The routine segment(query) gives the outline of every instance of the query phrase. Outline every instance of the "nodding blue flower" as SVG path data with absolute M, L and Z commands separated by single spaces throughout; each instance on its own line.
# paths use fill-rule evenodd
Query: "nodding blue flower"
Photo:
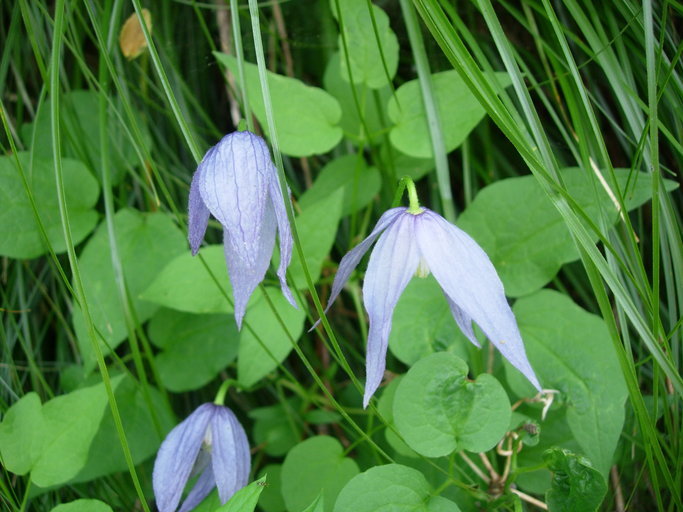
M 370 257 L 363 285 L 363 301 L 369 317 L 366 363 L 366 380 L 363 403 L 365 407 L 380 384 L 384 374 L 386 354 L 393 312 L 400 296 L 414 274 L 425 278 L 431 271 L 443 290 L 456 323 L 468 339 L 476 346 L 480 346 L 472 327 L 473 320 L 509 362 L 524 374 L 529 381 L 540 391 L 541 387 L 528 360 L 515 318 L 506 300 L 502 283 L 492 263 L 484 251 L 471 237 L 436 213 L 425 208 L 411 210 L 399 206 L 384 213 L 369 236 L 342 258 L 334 280 L 327 310 L 337 297 L 356 266 L 378 237 L 378 242 Z
M 267 145 L 261 137 L 247 131 L 230 133 L 206 152 L 192 179 L 189 200 L 189 240 L 193 255 L 197 254 L 211 214 L 220 222 L 224 229 L 224 245 L 229 277 L 233 288 L 235 317 L 238 328 L 240 328 L 249 298 L 254 290 L 263 279 L 270 264 L 275 242 L 276 228 L 280 238 L 280 263 L 277 272 L 283 294 L 293 306 L 297 307 L 286 281 L 286 271 L 290 262 L 293 241 L 276 168 L 272 163 Z
M 196 474 L 200 475 L 182 505 L 179 512 L 187 512 L 195 507 L 217 486 L 220 502 L 225 504 L 233 494 L 247 484 L 250 471 L 250 451 L 245 431 L 231 410 L 225 406 L 207 403 L 200 406 L 189 416 L 169 433 L 159 448 L 153 471 L 153 487 L 157 506 L 160 512 L 176 512 L 183 492 L 189 479 Z

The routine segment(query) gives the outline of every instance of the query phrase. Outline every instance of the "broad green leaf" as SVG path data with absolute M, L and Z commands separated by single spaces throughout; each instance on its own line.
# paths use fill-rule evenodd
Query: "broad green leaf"
M 459 508 L 454 502 L 439 496 L 435 496 L 423 474 L 412 468 L 397 464 L 388 464 L 381 466 L 376 466 L 354 477 L 341 491 L 334 507 L 334 512 L 374 512 L 378 511 L 387 512 L 460 512 Z
M 287 356 L 292 349 L 292 342 L 286 333 L 288 332 L 296 343 L 303 330 L 303 323 L 306 315 L 300 306 L 296 309 L 285 299 L 279 288 L 264 287 L 256 291 L 254 295 L 259 296 L 266 291 L 286 329 L 285 331 L 265 298 L 257 301 L 247 312 L 245 316 L 245 324 L 241 330 L 238 357 L 238 379 L 241 385 L 247 388 L 253 385 L 279 365 Z
M 41 456 L 44 444 L 44 420 L 42 414 L 42 406 L 38 393 L 30 392 L 15 403 L 5 412 L 0 428 L 0 452 L 3 464 L 8 471 L 20 475 L 26 475 Z
M 309 86 L 298 80 L 273 73 L 267 72 L 275 124 L 281 151 L 290 156 L 308 156 L 327 152 L 336 146 L 342 138 L 342 130 L 338 125 L 341 118 L 341 107 L 335 98 L 322 89 Z M 250 105 L 264 130 L 268 130 L 257 65 L 245 62 L 246 87 L 249 95 Z M 215 58 L 237 75 L 237 63 L 235 57 L 214 51 Z
M 143 323 L 158 310 L 158 305 L 139 299 L 140 293 L 147 288 L 161 269 L 177 255 L 183 252 L 186 246 L 185 237 L 169 215 L 162 213 L 144 213 L 131 209 L 123 209 L 114 215 L 114 226 L 120 260 L 137 321 Z M 101 347 L 105 353 L 119 345 L 127 336 L 125 317 L 111 261 L 111 249 L 106 225 L 102 224 L 85 247 L 79 259 L 80 270 L 91 315 L 95 326 L 106 344 Z M 85 323 L 80 309 L 74 308 L 73 320 L 86 370 L 94 368 L 95 360 Z
M 51 512 L 112 512 L 112 508 L 104 502 L 94 499 L 80 499 L 67 503 L 61 504 L 51 509 Z
M 385 111 L 387 103 L 392 93 L 388 86 L 373 90 L 364 84 L 358 84 L 352 85 L 341 76 L 341 65 L 339 53 L 335 53 L 329 58 L 323 78 L 324 89 L 339 101 L 342 112 L 340 126 L 353 141 L 362 141 L 375 144 L 379 143 L 383 140 L 382 133 L 386 127 L 386 115 Z M 364 124 L 362 123 L 358 113 L 359 107 L 362 113 Z M 358 106 L 354 98 L 352 86 L 355 90 Z
M 100 168 L 101 156 L 101 147 L 99 133 L 99 95 L 96 91 L 74 90 L 61 95 L 60 117 L 64 156 L 76 158 L 91 168 L 97 179 L 101 180 Z M 139 164 L 139 159 L 132 143 L 114 110 L 115 107 L 123 116 L 123 110 L 117 98 L 110 96 L 107 131 L 111 180 L 113 184 L 118 184 L 125 175 L 126 169 Z M 42 105 L 37 114 L 35 122 L 22 126 L 22 137 L 28 147 L 32 147 L 35 156 L 49 159 L 53 157 L 50 109 L 51 101 L 49 97 Z M 141 131 L 144 143 L 149 144 L 151 140 L 144 124 L 139 118 L 137 124 Z
M 285 504 L 281 492 L 281 464 L 269 464 L 259 471 L 258 478 L 267 475 L 267 485 L 263 490 L 259 498 L 258 506 L 265 512 L 286 512 Z
M 440 123 L 446 151 L 449 152 L 458 147 L 485 116 L 484 109 L 455 70 L 431 74 L 434 97 L 439 111 Z M 389 117 L 395 124 L 390 133 L 390 139 L 393 145 L 402 152 L 413 157 L 428 158 L 433 157 L 430 135 L 419 81 L 415 79 L 405 83 L 398 88 L 394 97 L 389 101 L 388 110 Z M 499 90 L 511 84 L 507 73 L 499 72 L 494 75 Z
M 232 315 L 218 314 L 200 315 L 165 309 L 160 309 L 151 320 L 149 326 L 149 335 L 152 342 L 162 350 L 155 358 L 156 366 L 164 386 L 170 391 L 179 392 L 197 389 L 210 382 L 236 358 L 239 344 L 239 335 Z
M 300 441 L 302 428 L 300 421 L 294 411 L 300 406 L 300 400 L 288 400 L 284 403 L 253 409 L 249 412 L 249 417 L 254 419 L 253 436 L 254 443 L 262 447 L 266 454 L 274 456 L 283 456 L 295 445 Z
M 418 454 L 407 445 L 395 431 L 395 425 L 393 409 L 395 393 L 402 380 L 403 376 L 397 376 L 384 388 L 378 402 L 377 407 L 379 412 L 386 422 L 386 427 L 384 430 L 386 440 L 396 453 L 408 457 L 418 457 Z
M 57 254 L 66 251 L 55 185 L 54 167 L 51 159 L 34 158 L 32 167 L 29 153 L 21 152 L 14 156 L 0 156 L 0 238 L 0 256 L 25 259 L 37 257 L 48 252 L 40 232 L 17 166 L 18 160 L 35 202 L 37 211 L 44 227 L 49 241 Z M 97 213 L 92 209 L 96 204 L 99 193 L 99 185 L 82 163 L 76 160 L 64 158 L 62 162 L 63 180 L 71 230 L 74 244 L 79 243 L 93 230 L 97 222 Z
M 58 485 L 72 480 L 85 465 L 88 459 L 91 443 L 97 432 L 108 402 L 103 383 L 78 390 L 52 399 L 40 406 L 37 395 L 30 393 L 9 409 L 0 427 L 0 447 L 3 457 L 3 461 L 8 470 L 20 474 L 30 473 L 32 482 L 41 487 L 48 487 Z M 28 453 L 23 455 L 16 452 L 18 447 L 25 448 Z M 116 388 L 122 379 L 116 377 L 111 384 Z
M 296 219 L 297 229 L 312 281 L 317 282 L 322 270 L 323 262 L 330 252 L 336 236 L 337 228 L 341 215 L 344 191 L 340 189 L 324 199 L 309 205 Z M 294 248 L 292 258 L 288 273 L 294 285 L 300 289 L 307 289 L 307 284 L 297 251 Z
M 145 300 L 169 308 L 192 313 L 233 313 L 232 300 L 232 289 L 229 282 L 223 245 L 211 245 L 201 248 L 198 256 L 194 256 L 188 251 L 180 253 L 162 269 L 140 297 Z M 206 268 L 199 257 L 204 259 L 211 273 Z M 230 303 L 226 297 L 230 297 Z
M 413 364 L 423 357 L 435 352 L 442 351 L 452 352 L 464 359 L 467 357 L 466 344 L 470 343 L 457 327 L 443 292 L 434 278 L 430 275 L 425 279 L 413 278 L 401 296 L 394 311 L 392 327 L 389 340 L 389 347 L 392 353 L 401 361 L 409 366 Z M 417 317 L 421 321 L 414 321 Z
M 544 458 L 553 474 L 551 488 L 546 494 L 546 502 L 551 512 L 571 512 L 578 511 L 593 512 L 597 510 L 607 492 L 607 485 L 600 472 L 593 468 L 589 460 L 564 449 L 555 448 L 544 452 Z
M 457 449 L 478 452 L 486 451 L 494 447 L 504 435 L 509 425 L 511 412 L 508 397 L 499 382 L 490 374 L 480 374 L 474 382 L 467 381 L 468 368 L 465 362 L 451 353 L 437 352 L 418 361 L 403 378 L 395 394 L 393 410 L 396 427 L 409 446 L 420 454 L 430 457 L 446 456 Z
M 168 408 L 159 391 L 151 387 L 147 388 L 149 403 L 146 399 L 141 385 L 126 375 L 114 391 L 123 426 L 134 463 L 139 464 L 153 456 L 157 451 L 165 434 L 175 426 L 176 420 L 172 412 Z M 127 465 L 121 447 L 111 410 L 106 407 L 100 426 L 90 445 L 87 463 L 70 482 L 85 482 L 109 474 L 127 471 Z
M 266 477 L 263 477 L 258 480 L 251 483 L 238 491 L 230 498 L 226 504 L 218 508 L 215 512 L 253 512 L 257 504 L 260 495 L 266 484 Z
M 488 254 L 495 266 L 504 284 L 507 296 L 517 297 L 529 294 L 541 288 L 554 277 L 563 264 L 576 260 L 579 256 L 571 237 L 560 215 L 532 176 L 525 176 L 500 180 L 482 189 L 459 219 L 458 225 L 472 236 Z M 570 194 L 591 219 L 598 220 L 602 208 L 615 223 L 619 216 L 604 189 L 596 190 L 592 179 L 581 170 L 576 168 L 562 169 L 561 175 Z M 615 173 L 621 189 L 625 193 L 627 209 L 637 208 L 649 199 L 651 191 L 651 177 L 644 173 L 634 173 L 632 179 L 628 169 L 616 169 Z M 665 179 L 666 190 L 672 190 L 676 184 Z
M 316 202 L 327 200 L 336 192 L 343 188 L 343 201 L 341 211 L 341 217 L 346 216 L 369 204 L 374 196 L 378 194 L 381 186 L 381 177 L 376 167 L 368 167 L 364 159 L 355 155 L 345 155 L 330 162 L 324 166 L 311 188 L 306 191 L 299 199 L 299 205 L 304 212 Z
M 369 87 L 375 89 L 386 86 L 396 73 L 398 62 L 399 46 L 396 36 L 390 26 L 387 14 L 377 6 L 364 0 L 343 0 L 340 4 L 342 11 L 341 21 L 337 11 L 337 0 L 330 0 L 330 4 L 333 15 L 337 19 L 345 37 L 339 36 L 338 43 L 341 53 L 341 74 L 347 81 L 359 84 L 365 84 Z M 347 63 L 347 59 L 350 66 L 350 73 Z M 369 7 L 374 10 L 370 13 Z M 376 28 L 373 25 L 373 16 Z
M 360 471 L 355 461 L 343 456 L 343 447 L 336 439 L 326 436 L 317 436 L 308 439 L 294 447 L 287 455 L 282 466 L 282 491 L 286 506 L 289 512 L 301 512 L 311 504 L 314 499 L 322 493 L 325 512 L 331 512 L 336 498 L 340 490 Z
M 583 453 L 592 460 L 596 468 L 604 474 L 608 471 L 624 421 L 624 406 L 627 390 L 613 346 L 606 327 L 602 319 L 583 310 L 563 294 L 550 290 L 542 290 L 535 294 L 518 300 L 513 308 L 525 345 L 529 360 L 544 388 L 558 390 L 563 394 L 559 397 L 566 405 L 566 415 L 568 424 Z M 508 382 L 515 393 L 521 396 L 533 396 L 536 392 L 521 374 L 505 363 Z

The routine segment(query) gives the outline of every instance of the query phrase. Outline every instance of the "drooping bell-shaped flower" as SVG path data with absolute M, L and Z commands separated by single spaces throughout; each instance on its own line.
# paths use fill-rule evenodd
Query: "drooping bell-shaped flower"
M 208 150 L 198 167 L 192 179 L 189 201 L 189 240 L 193 255 L 197 253 L 207 227 L 210 213 L 220 222 L 224 229 L 224 245 L 229 277 L 233 288 L 235 319 L 240 329 L 247 304 L 252 293 L 265 276 L 274 249 L 276 229 L 280 236 L 280 262 L 277 272 L 283 294 L 295 308 L 296 304 L 286 282 L 286 271 L 290 261 L 293 241 L 276 168 L 272 162 L 267 145 L 262 138 L 248 131 L 229 133 L 217 144 Z
M 179 512 L 187 512 L 195 507 L 217 486 L 220 502 L 225 504 L 233 494 L 247 484 L 251 465 L 249 446 L 245 431 L 231 410 L 224 406 L 213 403 L 207 403 L 200 406 L 189 416 L 169 433 L 159 448 L 153 471 L 153 487 L 157 506 L 160 512 L 175 512 L 178 508 L 183 492 L 189 479 L 196 474 L 200 475 L 182 505 Z
M 483 250 L 471 237 L 436 213 L 427 209 L 398 207 L 384 213 L 369 236 L 342 258 L 333 283 L 328 309 L 364 255 L 378 238 L 377 244 L 371 254 L 363 285 L 363 301 L 369 316 L 369 328 L 366 359 L 366 380 L 363 404 L 366 408 L 370 399 L 380 384 L 384 374 L 386 354 L 393 312 L 400 296 L 414 274 L 425 276 L 431 271 L 443 290 L 457 325 L 471 342 L 480 346 L 473 332 L 472 321 L 476 323 L 505 358 L 522 373 L 536 388 L 541 389 L 537 378 L 528 360 L 515 318 L 506 300 L 502 283 L 491 261 Z

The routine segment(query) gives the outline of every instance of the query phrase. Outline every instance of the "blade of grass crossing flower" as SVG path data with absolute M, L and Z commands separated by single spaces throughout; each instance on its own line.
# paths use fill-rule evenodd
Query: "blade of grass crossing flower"
M 186 141 L 186 143 L 196 161 L 201 161 L 202 154 L 191 131 L 173 91 L 148 28 L 143 16 L 140 0 L 132 0 L 136 12 L 149 50 L 150 55 L 161 83 L 168 102 Z
M 268 127 L 280 183 L 281 190 L 285 203 L 288 219 L 290 223 L 295 246 L 300 259 L 308 287 L 327 334 L 341 363 L 359 391 L 363 389 L 360 383 L 355 376 L 344 356 L 324 313 L 324 311 L 308 269 L 296 228 L 293 209 L 287 188 L 287 184 L 281 155 L 278 144 L 266 71 L 264 53 L 261 37 L 258 6 L 256 0 L 249 0 L 249 6 L 255 50 L 267 120 Z M 370 438 L 366 432 L 355 422 L 335 399 L 317 374 L 301 349 L 293 341 L 293 347 L 318 385 L 338 411 L 353 428 L 380 454 L 387 460 L 391 460 L 390 456 Z M 275 313 L 274 307 L 271 303 L 271 307 Z
M 451 223 L 455 223 L 455 208 L 451 191 L 447 154 L 444 143 L 438 109 L 434 95 L 431 79 L 431 73 L 421 33 L 421 28 L 410 0 L 400 0 L 401 9 L 408 33 L 411 48 L 417 70 L 421 93 L 425 109 L 435 163 L 439 193 L 445 218 Z
M 56 0 L 52 52 L 50 63 L 49 88 L 51 99 L 51 122 L 56 186 L 60 215 L 67 248 L 68 257 L 75 285 L 75 290 L 81 306 L 103 381 L 119 439 L 133 483 L 142 506 L 145 511 L 150 512 L 138 478 L 129 445 L 123 427 L 118 407 L 109 376 L 108 370 L 97 339 L 95 335 L 94 327 L 87 302 L 72 239 L 62 174 L 61 156 L 60 123 L 59 80 L 61 63 L 62 40 L 65 27 L 65 14 L 66 8 L 64 0 Z

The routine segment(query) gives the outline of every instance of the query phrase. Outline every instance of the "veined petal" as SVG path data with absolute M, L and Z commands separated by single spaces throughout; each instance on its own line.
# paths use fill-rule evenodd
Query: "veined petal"
M 331 292 L 325 312 L 326 313 L 341 292 L 345 284 L 360 261 L 380 234 L 384 230 L 391 226 L 396 221 L 399 216 L 408 209 L 404 207 L 399 207 L 388 210 L 381 216 L 370 235 L 344 256 L 340 262 L 337 272 L 334 279 Z M 311 328 L 309 331 L 315 329 L 321 320 L 319 319 Z
M 233 237 L 233 233 L 224 231 L 224 246 L 229 275 L 233 290 L 234 302 L 234 313 L 238 329 L 240 329 L 249 299 L 254 290 L 263 279 L 270 263 L 275 241 L 276 224 L 272 206 L 267 204 L 261 227 L 261 232 L 257 234 L 256 243 L 253 248 L 254 253 L 248 260 L 242 259 L 242 253 L 239 249 L 241 239 Z
M 363 406 L 367 407 L 370 399 L 380 384 L 384 373 L 387 347 L 393 312 L 399 297 L 416 271 L 419 261 L 419 251 L 414 239 L 416 216 L 403 212 L 401 216 L 389 227 L 379 239 L 370 257 L 363 285 L 363 300 L 369 316 L 369 329 L 366 354 L 366 379 Z
M 256 265 L 255 260 L 267 203 L 268 189 L 268 174 L 272 165 L 267 147 L 263 139 L 249 132 L 237 132 L 227 135 L 207 153 L 199 166 L 200 176 L 198 182 L 202 199 L 213 216 L 217 218 L 229 234 L 232 241 L 232 249 L 245 266 L 251 267 Z
M 245 431 L 232 411 L 226 407 L 216 406 L 216 411 L 211 423 L 212 435 L 212 464 L 221 503 L 227 502 L 233 494 L 247 484 L 250 470 L 250 453 L 248 440 Z
M 487 255 L 470 236 L 435 213 L 428 210 L 417 217 L 418 221 L 415 232 L 421 254 L 449 299 L 463 311 L 465 315 L 478 324 L 492 343 L 511 364 L 521 371 L 537 389 L 541 389 L 539 382 L 527 358 L 522 340 L 513 314 L 507 302 L 502 284 L 493 265 Z
M 480 347 L 480 344 L 474 333 L 472 325 L 472 319 L 459 307 L 453 302 L 447 294 L 445 294 L 453 317 L 461 331 L 475 346 Z
M 179 512 L 188 512 L 192 510 L 204 500 L 216 485 L 212 467 L 210 463 L 204 470 L 187 496 L 180 509 Z
M 286 282 L 286 272 L 290 263 L 293 243 L 293 239 L 284 201 L 281 190 L 276 168 L 272 165 L 272 176 L 270 180 L 269 187 L 270 197 L 277 222 L 277 226 L 280 245 L 280 260 L 277 275 L 279 279 L 282 291 L 286 299 L 297 309 L 298 307 Z
M 204 404 L 198 408 L 181 423 L 170 432 L 160 446 L 155 462 L 153 472 L 153 487 L 157 505 L 160 512 L 174 512 L 177 508 L 184 489 L 196 460 L 209 423 L 213 414 L 210 404 Z
M 210 213 L 201 196 L 199 188 L 199 183 L 201 175 L 201 167 L 199 167 L 193 176 L 191 184 L 188 206 L 188 237 L 191 248 L 192 254 L 196 255 L 203 240 L 208 223 Z

